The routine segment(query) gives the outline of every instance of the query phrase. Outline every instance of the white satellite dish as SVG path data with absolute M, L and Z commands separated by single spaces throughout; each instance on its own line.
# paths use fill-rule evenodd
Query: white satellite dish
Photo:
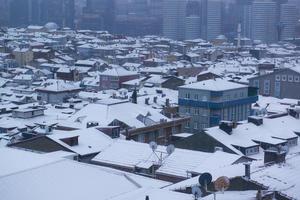
M 175 146 L 171 144 L 167 146 L 166 150 L 169 156 L 170 155 L 175 151 Z
M 195 199 L 201 198 L 202 194 L 202 193 L 201 189 L 197 186 L 193 186 L 192 189 L 192 194 L 194 195 Z
M 154 151 L 157 149 L 157 143 L 153 141 L 149 143 L 149 145 L 153 152 Z
M 289 152 L 289 147 L 286 145 L 282 146 L 281 147 L 281 151 L 284 151 L 287 155 Z

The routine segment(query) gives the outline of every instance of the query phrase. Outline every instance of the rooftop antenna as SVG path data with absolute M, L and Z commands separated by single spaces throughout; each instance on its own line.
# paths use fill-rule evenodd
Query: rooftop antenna
M 154 154 L 155 154 L 159 161 L 159 164 L 162 164 L 163 158 L 163 154 L 165 154 L 165 152 L 161 151 L 157 151 L 158 146 L 156 142 L 153 141 L 149 143 L 149 146 L 152 150 Z M 172 154 L 175 150 L 175 146 L 171 144 L 170 146 L 169 144 L 166 148 L 166 153 L 167 151 L 168 156 Z

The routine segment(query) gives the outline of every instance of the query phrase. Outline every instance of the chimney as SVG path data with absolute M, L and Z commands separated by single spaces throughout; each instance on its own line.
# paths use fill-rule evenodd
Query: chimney
M 148 194 L 145 198 L 145 200 L 150 200 Z
M 156 95 L 153 99 L 153 102 L 156 103 L 157 103 L 157 97 Z
M 132 94 L 131 99 L 132 103 L 137 104 L 137 92 L 136 88 L 135 88 Z
M 169 107 L 170 105 L 170 101 L 167 97 L 166 101 L 165 105 L 166 103 L 166 107 Z
M 245 169 L 245 178 L 250 179 L 251 177 L 251 163 L 247 162 L 249 163 L 244 163 Z
M 145 104 L 148 105 L 149 105 L 149 101 L 150 99 L 149 98 L 145 98 Z
M 232 131 L 234 127 L 234 123 L 229 121 L 221 121 L 219 125 L 219 128 L 224 131 L 228 134 L 231 135 L 232 133 Z
M 257 126 L 259 126 L 263 124 L 263 118 L 262 117 L 254 116 L 249 116 L 248 119 L 248 123 L 252 123 L 256 125 Z

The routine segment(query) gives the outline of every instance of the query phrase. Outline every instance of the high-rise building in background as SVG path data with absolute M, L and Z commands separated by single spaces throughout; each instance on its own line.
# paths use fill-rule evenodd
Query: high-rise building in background
M 164 0 L 163 3 L 163 34 L 164 36 L 172 39 L 181 40 L 186 39 L 184 38 L 185 28 L 185 23 L 186 5 L 186 1 L 180 0 Z
M 146 35 L 157 35 L 161 34 L 162 28 L 162 0 L 129 0 L 131 1 L 123 0 L 115 0 L 116 15 L 115 16 L 115 27 L 114 32 L 120 34 L 124 34 L 133 36 Z
M 206 19 L 206 28 L 207 26 L 206 32 L 206 36 L 204 39 L 210 40 L 215 39 L 220 35 L 222 34 L 221 30 L 222 26 L 222 6 L 223 8 L 222 1 L 220 0 L 205 0 L 207 1 L 207 5 L 206 10 L 207 10 Z
M 78 20 L 80 24 L 76 24 L 82 29 L 101 30 L 106 30 L 111 31 L 113 30 L 115 15 L 115 8 L 114 1 L 110 0 L 87 0 L 86 5 L 83 9 L 82 15 L 80 20 Z
M 201 33 L 201 15 L 200 17 L 201 10 L 201 6 L 199 1 L 195 0 L 189 0 L 187 3 L 186 9 L 185 26 L 185 39 L 190 40 L 199 38 L 199 37 Z
M 277 18 L 277 4 L 274 2 L 270 0 L 263 1 L 255 0 L 252 5 L 252 23 L 251 27 L 252 39 L 254 40 L 258 40 L 268 42 L 276 42 L 277 40 L 277 27 L 278 23 Z
M 0 19 L 0 25 L 5 25 L 13 27 L 23 27 L 31 24 L 34 25 L 43 25 L 49 22 L 53 22 L 57 24 L 61 27 L 67 27 L 74 28 L 74 0 L 1 0 L 0 3 L 1 16 Z
M 238 23 L 240 23 L 241 24 L 242 34 L 243 37 L 251 38 L 251 33 L 252 15 L 252 0 L 240 0 L 238 1 L 237 2 L 237 6 L 238 12 L 237 10 L 238 16 Z
M 222 7 L 223 5 L 221 0 L 187 0 L 189 1 L 181 0 L 164 0 L 163 9 L 163 32 L 164 36 L 174 39 L 180 40 L 189 39 L 201 38 L 209 40 L 214 39 L 221 34 L 222 26 Z
M 74 0 L 40 0 L 42 3 L 42 8 L 41 12 L 43 17 L 42 18 L 42 24 L 49 22 L 53 22 L 57 24 L 61 27 L 68 27 L 73 28 L 74 26 L 74 21 L 75 7 Z
M 283 40 L 296 37 L 295 36 L 295 32 L 297 21 L 297 8 L 295 4 L 293 3 L 287 3 L 281 5 L 280 19 L 280 23 L 282 27 L 282 29 L 280 33 L 280 39 Z
M 8 10 L 9 4 L 9 0 L 0 0 L 0 26 L 2 25 L 3 26 L 8 26 L 9 24 L 9 20 L 8 22 L 9 16 L 9 8 Z
M 23 27 L 30 24 L 35 25 L 43 25 L 49 22 L 54 22 L 61 27 L 75 27 L 79 29 L 106 30 L 116 34 L 120 34 L 133 36 L 146 35 L 162 35 L 168 38 L 179 40 L 183 40 L 200 38 L 208 40 L 212 40 L 216 38 L 220 35 L 225 35 L 231 41 L 237 37 L 237 30 L 238 24 L 241 24 L 241 36 L 254 40 L 270 43 L 295 37 L 297 31 L 295 31 L 300 16 L 300 0 L 0 0 L 0 26 Z

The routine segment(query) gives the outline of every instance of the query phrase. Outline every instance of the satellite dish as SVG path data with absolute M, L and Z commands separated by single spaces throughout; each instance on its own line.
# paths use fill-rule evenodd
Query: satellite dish
M 284 151 L 287 155 L 289 152 L 289 147 L 286 145 L 282 146 L 281 147 L 281 151 Z
M 221 191 L 223 192 L 228 189 L 230 185 L 230 181 L 228 177 L 225 176 L 221 176 L 223 177 L 220 177 L 214 182 L 214 186 L 217 191 Z
M 153 141 L 149 143 L 149 145 L 153 152 L 154 151 L 157 149 L 157 143 Z
M 201 175 L 198 180 L 199 184 L 203 187 L 205 187 L 211 183 L 212 181 L 212 175 L 209 173 L 205 173 L 201 174 Z
M 202 192 L 198 186 L 193 186 L 192 189 L 192 194 L 194 195 L 195 199 L 197 199 L 202 196 Z
M 166 150 L 169 156 L 170 155 L 175 151 L 175 146 L 171 144 L 167 146 Z

